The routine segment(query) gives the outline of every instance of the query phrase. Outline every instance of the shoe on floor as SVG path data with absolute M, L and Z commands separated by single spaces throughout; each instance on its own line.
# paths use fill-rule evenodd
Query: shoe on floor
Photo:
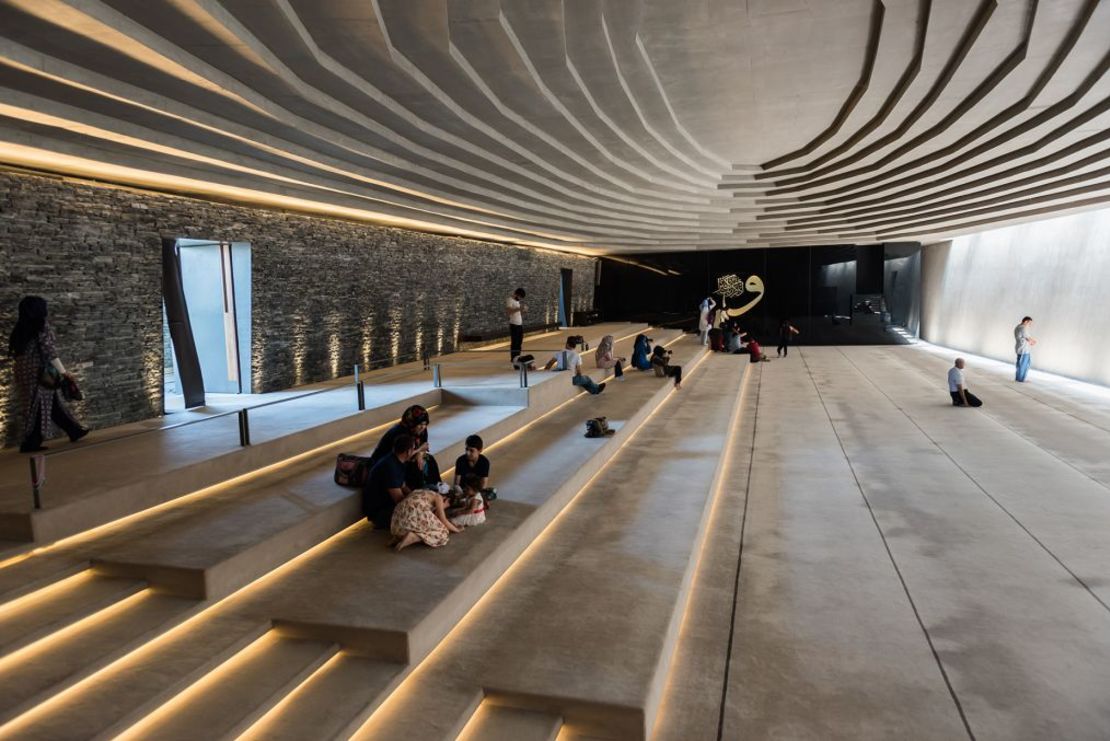
M 598 393 L 600 394 L 605 389 L 606 385 L 606 383 L 602 383 L 598 385 Z
M 89 429 L 85 428 L 81 428 L 75 436 L 70 436 L 71 442 L 76 442 L 84 437 L 89 434 Z

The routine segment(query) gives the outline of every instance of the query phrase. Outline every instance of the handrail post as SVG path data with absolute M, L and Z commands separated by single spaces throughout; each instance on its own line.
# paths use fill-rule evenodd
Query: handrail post
M 354 378 L 354 382 L 357 386 L 360 382 L 360 365 L 356 363 L 353 367 L 354 373 L 353 372 Z
M 32 487 L 33 501 L 33 508 L 36 510 L 42 510 L 41 497 L 41 488 L 45 478 L 41 475 L 45 468 L 45 456 L 38 455 L 29 458 Z
M 432 366 L 433 378 L 433 387 L 438 388 L 442 388 L 442 382 L 441 365 L 437 363 Z
M 364 382 L 360 381 L 356 385 L 358 406 L 359 411 L 363 411 L 366 409 L 364 387 Z
M 430 370 L 431 366 L 431 355 L 429 350 L 426 348 L 422 350 L 422 354 L 423 366 L 425 371 Z
M 250 446 L 250 437 L 248 413 L 247 408 L 243 408 L 238 413 L 240 441 L 241 446 Z
M 520 363 L 520 388 L 528 388 L 528 363 Z

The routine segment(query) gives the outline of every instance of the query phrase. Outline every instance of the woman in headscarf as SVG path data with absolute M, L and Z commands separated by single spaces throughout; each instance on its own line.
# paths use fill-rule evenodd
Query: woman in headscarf
M 613 335 L 607 335 L 602 338 L 595 353 L 595 360 L 597 368 L 604 370 L 613 369 L 617 380 L 623 380 L 623 363 L 628 361 L 626 358 L 619 358 L 615 356 L 613 344 Z
M 379 460 L 392 452 L 394 440 L 401 434 L 411 435 L 417 442 L 416 452 L 424 452 L 428 451 L 428 435 L 427 430 L 430 418 L 426 409 L 419 405 L 413 405 L 405 410 L 399 423 L 387 430 L 370 456 L 370 466 L 376 464 Z
M 62 381 L 69 376 L 58 356 L 55 335 L 47 320 L 47 302 L 42 297 L 26 296 L 19 302 L 17 322 L 10 336 L 9 353 L 14 359 L 16 384 L 20 393 L 24 415 L 24 437 L 20 448 L 21 452 L 35 452 L 47 449 L 41 443 L 52 432 L 51 423 L 63 429 L 74 443 L 87 434 L 88 430 L 80 426 L 62 400 L 61 389 Z
M 650 370 L 652 366 L 649 356 L 651 349 L 651 340 L 644 334 L 640 334 L 635 338 L 631 365 L 639 370 Z

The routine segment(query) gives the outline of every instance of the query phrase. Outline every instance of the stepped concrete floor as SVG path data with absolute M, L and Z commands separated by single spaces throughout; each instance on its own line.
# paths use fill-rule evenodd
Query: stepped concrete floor
M 1007 365 L 966 356 L 968 385 L 986 404 L 981 410 L 951 407 L 945 376 L 956 351 L 919 345 L 896 347 L 797 347 L 788 358 L 759 365 L 749 469 L 737 474 L 711 530 L 654 735 L 659 739 L 851 738 L 1106 739 L 1110 725 L 1110 489 L 1106 467 L 1110 441 L 1110 391 L 1040 373 L 1024 385 L 1014 383 Z
M 143 509 L 220 479 L 238 475 L 384 422 L 410 403 L 435 404 L 441 392 L 433 387 L 432 373 L 416 363 L 362 374 L 367 410 L 359 413 L 352 377 L 271 394 L 244 395 L 235 408 L 249 408 L 251 447 L 240 448 L 237 416 L 212 416 L 228 409 L 217 407 L 96 431 L 78 445 L 53 440 L 45 460 L 46 480 L 42 490 L 43 511 L 33 512 L 28 457 L 10 449 L 0 453 L 0 538 L 0 558 L 20 550 L 15 540 L 32 540 L 33 520 L 39 522 L 33 540 L 47 542 Z M 490 387 L 489 392 L 509 400 L 465 397 L 474 403 L 526 403 L 524 394 L 499 391 L 519 386 L 519 374 L 507 363 L 507 352 L 493 345 L 440 357 L 443 388 L 463 394 L 472 387 Z M 567 334 L 578 333 L 595 345 L 605 333 L 628 339 L 647 328 L 642 325 L 602 324 L 591 327 L 547 333 L 525 339 L 524 348 L 540 357 L 562 346 Z M 163 481 L 145 490 L 136 486 L 137 477 L 172 476 L 185 470 L 195 475 L 176 478 L 183 489 L 160 498 L 149 489 L 166 487 Z M 538 387 L 555 378 L 552 374 L 532 373 L 529 384 Z M 219 465 L 197 473 L 196 465 L 218 461 Z M 107 495 L 113 502 L 100 505 L 98 495 Z
M 52 640 L 35 663 L 6 678 L 7 718 L 22 717 L 2 730 L 26 738 L 71 738 L 118 734 L 188 737 L 197 729 L 180 716 L 180 708 L 213 702 L 212 713 L 201 716 L 214 735 L 232 735 L 301 698 L 325 698 L 327 712 L 315 731 L 338 733 L 345 723 L 357 725 L 406 670 L 405 661 L 421 659 L 562 506 L 622 438 L 593 442 L 582 437 L 582 420 L 591 413 L 607 414 L 617 427 L 647 413 L 670 383 L 644 373 L 598 398 L 575 395 L 567 374 L 546 374 L 566 385 L 568 399 L 522 432 L 494 445 L 495 479 L 502 493 L 491 524 L 439 551 L 412 549 L 399 557 L 383 549 L 384 535 L 358 523 L 291 561 L 268 559 L 271 571 L 256 583 L 214 605 L 174 597 L 161 590 L 140 590 L 132 603 L 122 599 L 104 620 L 88 618 L 78 636 L 111 646 L 110 655 L 81 658 L 93 648 Z M 224 501 L 208 498 L 182 504 L 183 516 L 163 521 L 162 511 L 150 515 L 151 529 L 132 523 L 83 543 L 64 545 L 0 569 L 0 577 L 11 578 L 9 594 L 19 594 L 18 583 L 39 578 L 41 588 L 27 597 L 37 601 L 68 568 L 82 577 L 81 565 L 64 563 L 64 554 L 76 561 L 97 549 L 97 578 L 119 553 L 140 553 L 144 562 L 179 561 L 207 571 L 230 544 L 231 560 L 238 558 L 239 539 L 271 538 L 266 516 L 255 526 L 237 516 L 239 494 L 251 509 L 252 487 L 231 486 Z M 436 434 L 453 425 L 447 406 L 433 410 L 432 447 L 437 450 Z M 350 688 L 352 682 L 364 691 L 344 694 L 345 719 L 336 717 L 335 686 Z M 463 407 L 458 415 L 491 414 L 497 406 Z M 294 717 L 301 724 L 322 708 L 318 700 Z M 559 455 L 536 458 L 535 448 L 556 443 Z M 266 686 L 242 686 L 241 676 L 267 676 Z M 703 350 L 690 340 L 677 354 L 697 357 Z M 349 491 L 305 480 L 324 495 Z M 119 579 L 119 590 L 136 590 L 134 580 Z M 160 630 L 149 627 L 153 612 L 163 616 Z M 276 502 L 292 493 L 279 486 Z M 451 433 L 460 448 L 463 429 Z M 443 469 L 450 467 L 450 456 L 442 456 Z M 128 628 L 134 628 L 136 640 L 127 640 Z M 472 418 L 467 431 L 482 427 Z M 222 690 L 204 694 L 213 683 Z M 144 577 L 157 581 L 156 569 Z M 216 525 L 206 534 L 204 522 Z
M 749 364 L 746 357 L 715 355 L 707 358 L 610 460 L 608 465 L 512 570 L 380 711 L 354 736 L 358 739 L 453 739 L 465 728 L 464 737 L 476 739 L 543 738 L 553 724 L 600 737 L 627 739 L 646 738 L 663 685 L 709 514 L 725 478 L 742 410 L 741 385 Z

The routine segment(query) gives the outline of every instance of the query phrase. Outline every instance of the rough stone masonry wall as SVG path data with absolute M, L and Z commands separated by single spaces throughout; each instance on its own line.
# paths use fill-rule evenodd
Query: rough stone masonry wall
M 0 370 L 0 435 L 6 445 L 17 442 L 20 420 L 6 343 L 21 296 L 34 293 L 48 298 L 63 360 L 86 389 L 86 401 L 76 406 L 80 419 L 96 428 L 154 417 L 162 412 L 163 339 L 162 334 L 161 239 L 182 237 L 249 242 L 252 246 L 252 380 L 256 393 L 347 375 L 353 365 L 382 357 L 404 356 L 425 349 L 452 351 L 459 334 L 505 332 L 504 298 L 518 284 L 528 289 L 529 323 L 555 322 L 561 267 L 574 270 L 573 309 L 583 310 L 593 305 L 594 259 L 455 238 L 25 174 L 0 172 L 0 324 L 6 340 Z

